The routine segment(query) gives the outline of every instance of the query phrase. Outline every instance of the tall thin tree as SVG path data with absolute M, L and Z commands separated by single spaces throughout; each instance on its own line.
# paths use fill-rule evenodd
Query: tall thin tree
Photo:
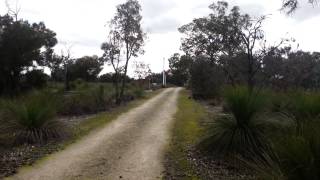
M 115 88 L 115 92 L 116 104 L 120 104 L 121 102 L 119 84 L 122 78 L 121 79 L 122 69 L 123 69 L 120 63 L 121 61 L 121 48 L 122 46 L 121 41 L 121 37 L 119 33 L 119 32 L 111 30 L 109 34 L 107 42 L 104 42 L 101 47 L 101 48 L 104 52 L 103 56 L 102 57 L 103 61 L 108 63 L 114 69 L 113 82 Z
M 124 45 L 125 60 L 124 71 L 122 75 L 122 78 L 120 94 L 120 99 L 124 98 L 123 97 L 124 93 L 129 62 L 132 58 L 144 53 L 143 48 L 144 42 L 146 35 L 143 31 L 141 25 L 142 16 L 140 15 L 141 10 L 141 6 L 137 0 L 129 0 L 123 4 L 117 5 L 117 11 L 115 16 L 111 22 L 112 28 L 116 31 L 120 33 L 121 40 Z

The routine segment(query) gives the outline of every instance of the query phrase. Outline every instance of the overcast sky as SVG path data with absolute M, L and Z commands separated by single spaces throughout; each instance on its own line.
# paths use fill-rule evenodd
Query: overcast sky
M 86 55 L 101 55 L 100 45 L 105 40 L 108 31 L 106 25 L 115 13 L 116 5 L 125 2 L 125 0 L 19 0 L 18 3 L 21 8 L 19 17 L 33 22 L 44 21 L 47 27 L 56 32 L 59 44 L 56 48 L 57 54 L 61 51 L 60 49 L 66 45 L 72 45 L 72 53 L 73 57 L 78 57 Z M 217 1 L 207 0 L 140 0 L 142 8 L 143 22 L 143 28 L 148 34 L 148 39 L 144 48 L 146 53 L 138 58 L 139 61 L 143 61 L 149 64 L 154 72 L 159 72 L 162 70 L 163 58 L 167 58 L 175 52 L 179 52 L 181 35 L 176 28 L 192 21 L 192 19 L 205 16 L 210 13 L 208 7 L 211 3 Z M 279 11 L 282 0 L 228 0 L 230 6 L 239 5 L 242 11 L 254 16 L 271 14 L 264 24 L 267 40 L 271 43 L 277 42 L 282 37 L 294 37 L 299 44 L 300 49 L 311 51 L 320 51 L 320 6 L 313 7 L 303 2 L 308 0 L 302 0 L 301 6 L 294 15 L 287 16 Z M 6 13 L 5 0 L 0 0 L 0 14 Z M 16 0 L 10 0 L 12 7 L 15 7 Z M 165 66 L 168 67 L 167 61 Z

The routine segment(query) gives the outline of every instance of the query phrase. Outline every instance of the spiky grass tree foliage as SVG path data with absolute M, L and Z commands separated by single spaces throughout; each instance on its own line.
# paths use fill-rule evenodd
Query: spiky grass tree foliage
M 296 131 L 297 135 L 302 135 L 304 132 L 304 126 L 312 122 L 313 121 L 319 121 L 320 109 L 320 94 L 316 93 L 297 92 L 290 95 L 291 102 L 288 110 L 289 112 L 289 118 L 291 118 L 295 121 Z
M 210 146 L 212 150 L 221 154 L 225 155 L 229 154 L 233 155 L 237 154 L 246 157 L 250 156 L 253 154 L 260 154 L 264 150 L 268 148 L 266 140 L 264 135 L 265 129 L 265 124 L 263 120 L 259 118 L 259 114 L 263 111 L 266 105 L 265 103 L 265 99 L 262 95 L 255 91 L 250 91 L 244 87 L 236 87 L 238 88 L 227 89 L 225 95 L 225 100 L 228 108 L 230 112 L 230 114 L 218 119 L 214 122 L 212 132 L 212 136 L 204 142 L 205 146 Z
M 286 93 L 282 92 L 277 92 L 269 91 L 268 94 L 268 99 L 269 97 L 271 102 L 270 111 L 273 112 L 278 113 L 282 113 L 287 112 L 290 100 L 290 99 Z
M 288 134 L 283 134 L 283 137 L 272 141 L 273 153 L 276 155 L 271 157 L 269 153 L 262 154 L 263 160 L 259 157 L 254 157 L 252 161 L 248 161 L 248 165 L 257 172 L 261 179 L 270 180 L 268 179 L 281 180 L 302 180 L 306 179 L 311 180 L 316 180 L 320 179 L 320 133 L 318 129 L 320 128 L 320 123 L 310 123 L 304 127 L 306 131 L 300 135 L 295 134 L 295 131 L 291 131 L 294 133 Z
M 319 133 L 320 125 L 320 121 L 319 117 L 320 113 L 320 96 L 318 93 L 308 92 L 300 92 L 291 96 L 291 104 L 289 110 L 290 114 L 288 118 L 293 120 L 294 124 L 293 125 L 294 128 L 290 134 L 285 134 L 284 137 L 274 142 L 274 149 L 280 158 L 281 166 L 282 170 L 288 179 L 293 180 L 304 179 L 313 180 L 320 179 L 320 131 Z
M 258 168 L 258 174 L 262 176 L 264 179 L 299 180 L 303 179 L 314 180 L 320 179 L 320 121 L 319 117 L 320 111 L 320 101 L 319 94 L 315 93 L 298 92 L 288 95 L 290 103 L 286 112 L 288 115 L 286 120 L 292 124 L 287 127 L 289 130 L 284 133 L 280 131 L 274 133 L 275 138 L 271 138 L 272 148 L 276 158 L 270 158 L 270 163 L 266 164 L 262 161 L 257 160 L 250 164 L 256 171 Z M 270 154 L 264 154 L 263 157 L 268 157 Z M 270 173 L 272 172 L 279 172 L 277 173 Z
M 299 180 L 301 179 L 316 180 L 320 179 L 320 138 L 319 140 L 320 135 L 319 131 L 314 127 L 320 128 L 320 126 L 313 125 L 313 128 L 307 128 L 309 132 L 299 136 L 291 135 L 285 137 L 278 142 L 275 143 L 275 151 L 278 155 L 280 159 L 280 166 L 283 172 L 289 180 Z
M 3 105 L 4 113 L 4 117 L 2 125 L 2 129 L 7 133 L 12 134 L 17 142 L 22 143 L 42 143 L 47 141 L 51 139 L 58 138 L 62 137 L 65 133 L 63 123 L 55 119 L 57 106 L 56 101 L 58 97 L 48 92 L 34 92 L 24 97 L 14 100 L 9 100 Z

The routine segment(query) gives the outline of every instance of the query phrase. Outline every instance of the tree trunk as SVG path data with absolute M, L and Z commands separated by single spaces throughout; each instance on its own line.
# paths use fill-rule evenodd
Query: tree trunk
M 253 90 L 254 88 L 254 82 L 253 77 L 254 79 L 253 75 L 254 77 L 253 68 L 253 58 L 250 52 L 248 52 L 248 66 L 247 83 L 249 90 L 250 94 Z
M 67 64 L 65 64 L 65 90 L 68 91 L 70 90 L 70 83 L 68 69 Z
M 127 41 L 126 44 L 126 59 L 125 70 L 122 78 L 122 82 L 120 96 L 120 104 L 123 99 L 124 92 L 126 80 L 127 71 L 129 59 L 129 46 Z
M 119 75 L 117 71 L 115 74 L 115 82 L 114 80 L 115 92 L 116 104 L 119 105 L 121 104 L 121 100 L 119 90 Z
M 10 70 L 6 72 L 5 77 L 2 92 L 3 90 L 3 94 L 13 97 L 17 95 L 19 92 L 21 87 L 20 84 L 20 72 L 18 71 Z

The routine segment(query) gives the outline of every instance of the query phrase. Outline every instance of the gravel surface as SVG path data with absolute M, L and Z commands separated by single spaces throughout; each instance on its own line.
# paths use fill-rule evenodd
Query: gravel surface
M 29 144 L 17 145 L 9 148 L 7 144 L 4 148 L 0 146 L 0 179 L 13 175 L 18 171 L 16 170 L 22 167 L 22 166 L 34 164 L 37 160 L 55 152 L 60 151 L 63 147 L 63 141 L 58 140 L 56 141 L 52 141 L 45 144 Z M 81 122 L 97 116 L 99 114 L 94 114 L 90 115 L 75 116 L 67 117 L 63 117 L 58 120 L 60 120 L 70 127 L 74 127 L 80 124 Z
M 257 179 L 254 176 L 250 175 L 250 172 L 239 164 L 239 162 L 236 162 L 233 164 L 228 163 L 224 160 L 220 160 L 216 158 L 208 156 L 205 155 L 197 150 L 193 149 L 191 149 L 188 153 L 188 157 L 189 161 L 191 161 L 197 173 L 202 179 L 209 180 L 253 180 Z
M 13 148 L 1 150 L 0 155 L 0 179 L 15 174 L 18 168 L 25 165 L 29 165 L 33 164 L 37 160 L 54 152 L 61 150 L 62 148 L 60 144 L 55 142 L 50 142 L 45 145 L 31 145 L 27 144 L 23 145 Z
M 37 164 L 29 168 L 22 169 L 14 176 L 10 179 L 31 179 L 35 180 L 40 179 L 111 179 L 128 179 L 132 180 L 155 179 L 161 179 L 164 168 L 162 164 L 164 149 L 167 143 L 169 136 L 169 128 L 176 110 L 177 96 L 181 88 L 169 88 L 159 94 L 142 105 L 122 115 L 102 129 L 96 132 L 91 133 L 82 140 L 70 146 L 66 149 L 51 156 L 44 161 Z

